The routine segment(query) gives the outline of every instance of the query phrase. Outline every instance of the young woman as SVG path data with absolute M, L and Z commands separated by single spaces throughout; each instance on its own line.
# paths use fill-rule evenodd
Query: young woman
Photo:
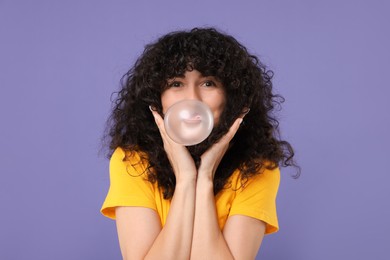
M 212 28 L 196 28 L 189 31 L 173 32 L 162 37 L 152 44 L 146 46 L 145 51 L 125 76 L 108 123 L 108 133 L 110 154 L 110 188 L 101 210 L 105 216 L 116 219 L 120 247 L 124 259 L 254 259 L 265 234 L 277 232 L 278 226 L 275 201 L 280 179 L 279 166 L 293 165 L 293 150 L 289 143 L 278 138 L 278 122 L 273 115 L 274 106 L 280 105 L 281 98 L 272 92 L 272 73 L 231 36 L 223 34 Z M 200 100 L 211 109 L 214 119 L 214 129 L 208 138 L 200 144 L 186 147 L 172 141 L 166 133 L 163 118 L 168 108 L 180 100 Z

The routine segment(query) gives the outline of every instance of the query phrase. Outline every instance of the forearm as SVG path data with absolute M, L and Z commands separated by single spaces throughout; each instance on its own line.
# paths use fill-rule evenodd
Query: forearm
M 165 225 L 154 242 L 145 259 L 189 259 L 191 250 L 195 210 L 195 180 L 188 181 L 177 183 Z
M 219 227 L 214 195 L 213 190 L 213 183 L 211 179 L 206 177 L 202 177 L 202 174 L 199 174 L 196 189 L 196 196 L 195 213 L 194 228 L 191 255 L 191 259 L 233 259 L 232 255 L 221 231 Z

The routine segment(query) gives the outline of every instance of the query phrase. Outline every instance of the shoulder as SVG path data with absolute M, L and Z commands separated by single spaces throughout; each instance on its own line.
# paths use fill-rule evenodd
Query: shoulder
M 111 187 L 122 187 L 123 190 L 132 188 L 133 190 L 137 186 L 144 189 L 148 189 L 152 188 L 153 184 L 149 180 L 149 176 L 148 163 L 146 159 L 140 152 L 134 151 L 127 151 L 122 148 L 118 147 L 111 156 L 109 169 L 110 175 L 110 179 Z
M 110 161 L 110 187 L 102 207 L 101 211 L 106 217 L 115 218 L 115 208 L 119 206 L 137 206 L 155 209 L 156 208 L 155 197 L 155 188 L 153 184 L 148 181 L 147 169 L 144 164 L 141 156 L 136 152 L 128 152 L 121 148 L 117 148 L 112 155 Z
M 114 173 L 121 172 L 125 170 L 127 171 L 125 172 L 131 172 L 141 174 L 145 173 L 145 172 L 147 168 L 147 162 L 146 158 L 142 153 L 135 151 L 128 151 L 120 147 L 119 147 L 114 150 L 114 151 L 111 157 L 110 162 L 110 173 Z
M 258 184 L 262 183 L 262 185 L 271 186 L 275 188 L 278 188 L 280 181 L 280 171 L 279 167 L 276 167 L 272 169 L 264 168 L 262 171 L 255 175 L 249 178 L 247 185 L 244 184 L 244 188 L 249 185 L 252 184 Z
M 238 192 L 253 189 L 257 190 L 262 189 L 272 189 L 275 193 L 278 189 L 280 182 L 280 171 L 279 167 L 274 167 L 276 168 L 271 169 L 264 167 L 262 170 L 255 174 L 248 177 L 243 176 L 241 172 L 238 169 L 234 172 L 231 178 L 233 188 L 235 188 Z

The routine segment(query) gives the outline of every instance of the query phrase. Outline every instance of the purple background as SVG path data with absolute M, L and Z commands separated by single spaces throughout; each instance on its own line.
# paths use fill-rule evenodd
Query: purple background
M 120 259 L 115 223 L 99 214 L 99 210 L 108 188 L 108 160 L 98 154 L 100 137 L 110 108 L 110 94 L 117 89 L 119 80 L 141 52 L 145 44 L 170 31 L 197 26 L 214 26 L 233 35 L 264 61 L 275 73 L 275 89 L 287 98 L 280 116 L 283 136 L 295 146 L 303 175 L 297 180 L 291 178 L 291 170 L 284 169 L 278 199 L 278 208 L 281 231 L 265 238 L 257 259 L 319 260 L 326 259 L 389 259 L 390 206 L 389 172 L 390 122 L 389 112 L 390 24 L 390 4 L 386 1 L 166 1 L 61 1 L 0 1 L 0 174 L 0 259 Z

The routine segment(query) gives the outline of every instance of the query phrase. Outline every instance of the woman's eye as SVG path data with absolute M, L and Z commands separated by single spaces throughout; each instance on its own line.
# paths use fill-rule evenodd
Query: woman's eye
M 212 81 L 207 81 L 203 84 L 207 87 L 217 86 L 216 85 L 213 81 Z
M 171 83 L 170 82 L 169 87 L 179 87 L 183 84 L 181 82 L 175 81 Z

